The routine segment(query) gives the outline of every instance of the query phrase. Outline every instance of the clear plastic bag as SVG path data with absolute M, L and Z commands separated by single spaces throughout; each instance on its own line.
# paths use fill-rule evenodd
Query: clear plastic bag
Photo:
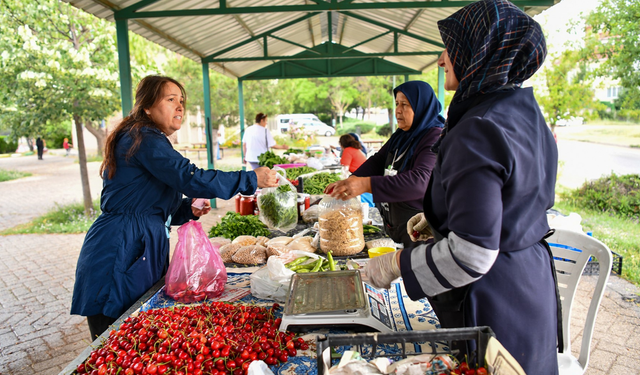
M 226 270 L 220 255 L 209 240 L 200 223 L 196 221 L 190 221 L 178 228 L 178 242 L 169 266 L 165 280 L 165 293 L 177 301 L 185 303 L 200 301 L 206 298 L 214 298 L 220 296 L 224 290 L 227 279 Z
M 332 250 L 332 254 L 337 256 L 352 255 L 361 252 L 364 248 L 364 239 L 362 217 L 362 212 L 360 202 L 354 198 L 344 201 L 335 199 L 329 196 L 325 196 L 319 204 L 319 229 L 320 249 L 325 253 Z
M 278 181 L 279 187 L 275 188 L 266 188 L 261 191 L 257 198 L 258 206 L 260 212 L 259 218 L 269 229 L 278 230 L 282 232 L 288 232 L 296 227 L 298 219 L 297 192 L 293 185 L 285 178 L 278 174 Z

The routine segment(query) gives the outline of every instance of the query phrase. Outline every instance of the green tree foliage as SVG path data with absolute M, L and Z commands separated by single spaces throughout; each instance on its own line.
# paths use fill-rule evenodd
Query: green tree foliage
M 587 78 L 585 63 L 581 60 L 579 51 L 565 50 L 556 59 L 551 58 L 550 64 L 539 73 L 542 77 L 542 84 L 536 87 L 538 102 L 545 114 L 548 123 L 553 131 L 559 119 L 568 119 L 572 116 L 589 117 L 592 110 L 600 109 L 601 104 L 594 100 L 594 94 L 590 82 Z
M 602 62 L 596 74 L 602 76 L 608 76 L 614 79 L 619 79 L 623 88 L 636 91 L 640 85 L 640 2 L 627 0 L 603 0 L 597 9 L 587 17 L 587 28 L 591 31 L 588 35 L 586 42 L 585 51 L 594 60 Z M 640 97 L 635 93 L 627 104 L 633 104 L 635 109 L 640 109 Z

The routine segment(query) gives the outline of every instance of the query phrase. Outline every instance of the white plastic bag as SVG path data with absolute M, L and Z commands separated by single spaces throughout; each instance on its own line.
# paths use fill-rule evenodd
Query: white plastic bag
M 285 267 L 285 264 L 301 256 L 307 256 L 314 259 L 320 258 L 320 255 L 304 251 L 294 250 L 281 256 L 272 256 L 268 258 L 266 266 L 259 269 L 250 275 L 251 292 L 254 297 L 266 299 L 272 299 L 281 302 L 286 302 L 291 277 L 295 272 Z

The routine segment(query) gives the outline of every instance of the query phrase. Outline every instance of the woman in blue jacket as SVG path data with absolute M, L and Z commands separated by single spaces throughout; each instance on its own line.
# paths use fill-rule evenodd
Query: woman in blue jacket
M 437 24 L 446 49 L 438 62 L 445 71 L 445 89 L 455 91 L 441 138 L 434 148 L 438 155 L 425 198 L 423 220 L 410 220 L 408 231 L 422 231 L 429 224 L 435 242 L 388 256 L 373 258 L 367 267 L 367 273 L 375 285 L 387 287 L 392 280 L 401 275 L 408 295 L 412 299 L 428 297 L 443 328 L 482 326 L 490 326 L 498 339 L 528 374 L 558 374 L 557 351 L 559 305 L 550 250 L 543 239 L 549 230 L 545 211 L 553 206 L 558 154 L 556 144 L 530 88 L 522 88 L 522 83 L 534 74 L 544 61 L 546 46 L 541 28 L 536 22 L 510 2 L 502 0 L 485 0 L 472 3 Z
M 101 196 L 101 214 L 88 231 L 78 261 L 71 310 L 71 314 L 86 316 L 93 340 L 103 332 L 154 284 L 159 281 L 167 269 L 169 258 L 169 225 L 180 225 L 209 212 L 210 206 L 200 209 L 190 206 L 194 198 L 216 198 L 229 199 L 237 193 L 253 194 L 258 187 L 277 186 L 275 172 L 265 167 L 251 171 L 225 172 L 198 168 L 173 148 L 167 137 L 181 128 L 186 94 L 181 84 L 171 78 L 159 76 L 148 76 L 141 81 L 137 88 L 134 108 L 108 137 L 105 147 L 105 157 L 100 170 L 104 180 Z

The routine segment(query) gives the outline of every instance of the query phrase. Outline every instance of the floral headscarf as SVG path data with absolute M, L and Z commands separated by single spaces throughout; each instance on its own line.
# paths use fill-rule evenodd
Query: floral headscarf
M 527 79 L 533 75 L 543 63 L 546 55 L 546 46 L 545 39 L 539 24 L 509 1 L 501 0 L 483 0 L 467 5 L 446 19 L 438 21 L 439 30 L 450 59 L 454 67 L 454 73 L 460 82 L 451 104 L 462 101 L 476 95 L 494 92 L 508 85 L 518 87 Z

